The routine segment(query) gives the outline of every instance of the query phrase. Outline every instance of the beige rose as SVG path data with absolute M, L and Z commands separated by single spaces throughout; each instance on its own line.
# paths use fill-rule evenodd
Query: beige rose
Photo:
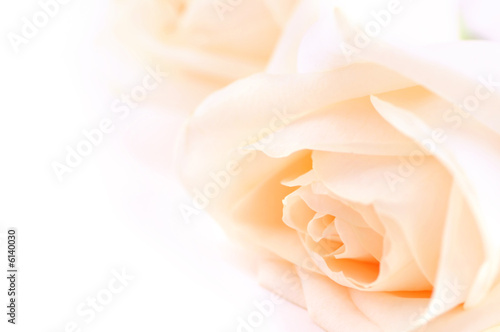
M 484 42 L 453 42 L 411 49 L 374 39 L 347 64 L 341 62 L 343 53 L 320 41 L 334 34 L 343 42 L 351 42 L 358 32 L 338 10 L 333 9 L 293 41 L 293 34 L 285 36 L 276 53 L 275 64 L 268 71 L 239 81 L 213 94 L 201 104 L 187 125 L 179 151 L 182 178 L 194 196 L 193 206 L 207 209 L 232 237 L 263 250 L 265 256 L 260 275 L 262 284 L 307 309 L 315 322 L 328 331 L 481 331 L 500 323 L 500 198 L 500 44 Z
M 170 167 L 175 137 L 187 115 L 191 114 L 199 103 L 211 93 L 227 85 L 237 79 L 264 70 L 285 24 L 295 6 L 296 0 L 157 0 L 115 0 L 113 10 L 114 36 L 105 40 L 107 45 L 118 44 L 118 53 L 126 64 L 123 71 L 128 71 L 137 64 L 137 83 L 150 71 L 145 66 L 166 74 L 158 87 L 147 96 L 147 100 L 142 104 L 140 114 L 126 131 L 125 141 L 130 150 L 149 165 L 166 173 Z M 130 90 L 130 85 L 117 80 L 117 96 Z M 127 56 L 123 56 L 123 50 L 127 51 Z M 119 43 L 115 42 L 117 35 Z
M 170 74 L 170 80 L 164 84 L 166 96 L 162 102 L 163 107 L 174 105 L 189 114 L 198 103 L 210 93 L 242 77 L 264 70 L 287 19 L 295 5 L 296 0 L 255 0 L 249 1 L 221 0 L 117 0 L 116 21 L 115 33 L 127 45 L 132 56 L 153 66 L 158 66 Z

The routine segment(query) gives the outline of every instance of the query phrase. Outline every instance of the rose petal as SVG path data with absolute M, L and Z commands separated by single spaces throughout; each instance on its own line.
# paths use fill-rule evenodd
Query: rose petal
M 313 167 L 323 182 L 334 194 L 347 200 L 366 205 L 373 204 L 385 228 L 386 246 L 390 244 L 395 252 L 392 257 L 394 261 L 388 261 L 388 266 L 382 265 L 381 274 L 390 271 L 395 272 L 394 268 L 401 268 L 414 259 L 429 282 L 434 281 L 441 242 L 442 227 L 446 212 L 445 205 L 435 203 L 446 199 L 449 193 L 451 183 L 449 174 L 435 159 L 421 155 L 421 166 L 413 167 L 413 175 L 403 179 L 393 191 L 386 179 L 386 173 L 391 172 L 398 175 L 398 169 L 403 161 L 396 157 L 382 157 L 342 154 L 314 151 L 313 156 Z M 382 262 L 387 261 L 382 257 Z M 426 246 L 420 245 L 426 242 Z M 390 269 L 385 271 L 385 267 Z
M 498 309 L 500 306 L 500 285 L 496 285 L 484 300 L 478 306 L 466 309 L 461 306 L 449 312 L 430 322 L 423 330 L 423 332 L 461 331 L 466 332 L 472 332 L 481 331 L 490 327 L 500 324 L 500 317 L 498 314 Z
M 262 260 L 259 265 L 258 278 L 260 284 L 273 292 L 293 303 L 306 309 L 306 304 L 301 282 L 294 265 L 286 261 L 278 259 L 269 259 L 267 260 Z
M 352 332 L 354 326 L 357 331 L 376 332 L 382 331 L 378 326 L 370 321 L 356 306 L 352 300 L 348 289 L 323 276 L 303 271 L 299 271 L 299 276 L 302 282 L 302 285 L 308 310 L 312 319 L 328 331 L 345 332 Z
M 464 41 L 434 45 L 427 47 L 413 48 L 391 45 L 377 39 L 375 44 L 362 50 L 359 55 L 363 60 L 382 65 L 401 74 L 419 84 L 452 103 L 459 105 L 469 102 L 467 98 L 472 98 L 480 104 L 480 109 L 473 107 L 471 114 L 486 126 L 500 133 L 500 114 L 498 110 L 500 103 L 500 68 L 497 61 L 500 56 L 500 44 L 483 41 Z M 340 11 L 335 11 L 339 29 L 342 33 L 344 40 L 349 40 L 356 32 Z M 477 61 L 478 57 L 482 61 Z
M 262 151 L 275 158 L 285 157 L 296 151 L 304 149 L 338 152 L 355 153 L 371 155 L 404 155 L 418 147 L 415 143 L 397 131 L 381 117 L 377 114 L 368 97 L 350 100 L 332 105 L 296 120 L 288 126 L 276 132 L 269 143 L 262 143 Z
M 443 243 L 439 265 L 438 273 L 436 279 L 432 297 L 428 308 L 424 315 L 427 320 L 437 316 L 463 303 L 466 299 L 477 272 L 481 264 L 484 259 L 484 255 L 481 237 L 475 219 L 467 202 L 459 187 L 455 184 L 452 188 L 448 209 L 448 213 L 443 236 Z
M 471 117 L 456 128 L 449 122 L 443 120 L 435 110 L 448 110 L 447 103 L 427 91 L 410 89 L 405 93 L 391 94 L 372 98 L 375 107 L 390 123 L 417 142 L 424 138 L 432 137 L 433 128 L 439 128 L 445 132 L 447 138 L 435 149 L 434 154 L 450 171 L 470 204 L 473 213 L 477 220 L 484 244 L 486 257 L 476 277 L 475 283 L 467 301 L 469 305 L 477 304 L 487 293 L 497 278 L 500 267 L 500 243 L 497 238 L 500 233 L 500 212 L 496 198 L 500 182 L 497 171 L 500 166 L 500 137 L 476 121 Z M 425 97 L 426 103 L 422 102 Z

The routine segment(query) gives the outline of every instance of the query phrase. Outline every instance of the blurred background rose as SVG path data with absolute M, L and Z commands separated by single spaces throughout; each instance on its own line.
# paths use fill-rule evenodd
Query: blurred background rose
M 163 107 L 171 105 L 174 99 L 178 100 L 177 108 L 188 113 L 208 94 L 238 79 L 263 70 L 267 63 L 295 4 L 296 0 L 255 0 L 251 1 L 183 0 L 119 0 L 118 4 L 115 31 L 120 40 L 129 46 L 128 51 L 142 61 L 159 66 L 170 73 L 175 81 L 170 86 L 169 98 L 161 101 Z
M 129 71 L 131 67 L 137 66 L 135 77 L 140 77 L 146 66 L 160 68 L 169 75 L 140 108 L 141 114 L 127 124 L 127 128 L 124 132 L 124 139 L 130 151 L 140 159 L 161 172 L 170 172 L 173 158 L 173 151 L 177 134 L 186 118 L 192 113 L 200 102 L 213 92 L 236 80 L 264 70 L 284 27 L 297 1 L 293 0 L 262 0 L 240 1 L 200 0 L 116 0 L 111 14 L 113 25 L 112 33 L 106 40 L 107 45 L 114 45 L 118 51 L 115 56 L 119 60 L 128 59 L 122 71 Z M 110 76 L 110 81 L 115 81 L 113 90 L 118 95 L 129 87 L 121 74 L 117 76 Z

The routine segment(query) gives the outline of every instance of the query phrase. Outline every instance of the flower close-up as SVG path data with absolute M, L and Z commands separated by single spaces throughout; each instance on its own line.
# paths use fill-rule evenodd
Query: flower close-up
M 191 99 L 183 104 L 191 105 L 194 101 L 199 102 L 210 93 L 240 78 L 256 73 L 265 69 L 277 41 L 297 1 L 293 0 L 218 1 L 204 0 L 116 0 L 118 9 L 115 14 L 115 33 L 131 51 L 134 56 L 142 61 L 160 66 L 175 78 L 172 84 L 184 99 Z M 192 113 L 190 108 L 183 112 Z
M 277 73 L 265 72 L 240 80 L 213 94 L 202 103 L 187 123 L 179 149 L 181 176 L 194 196 L 193 204 L 206 208 L 232 237 L 264 251 L 260 274 L 261 283 L 308 310 L 314 321 L 328 331 L 481 331 L 500 323 L 496 310 L 500 302 L 500 227 L 496 193 L 500 185 L 500 64 L 500 44 L 484 41 L 451 41 L 415 46 L 372 40 L 369 46 L 349 52 L 359 32 L 337 7 L 325 7 L 330 11 L 301 36 L 294 53 L 285 53 L 296 64 Z M 335 53 L 331 45 L 314 43 L 331 34 L 340 40 Z
M 498 0 L 85 0 L 36 0 L 32 1 L 2 1 L 0 13 L 4 34 L 2 70 L 6 90 L 1 100 L 0 140 L 5 157 L 1 166 L 0 253 L 0 300 L 3 304 L 0 332 L 89 332 L 135 331 L 229 332 L 500 332 L 500 28 Z

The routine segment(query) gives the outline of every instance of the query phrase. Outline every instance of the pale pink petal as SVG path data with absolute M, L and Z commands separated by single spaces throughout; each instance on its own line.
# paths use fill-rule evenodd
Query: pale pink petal
M 299 271 L 299 276 L 301 279 L 307 307 L 313 320 L 327 331 L 344 332 L 360 331 L 369 332 L 382 332 L 381 328 L 369 320 L 357 307 L 352 300 L 348 289 L 323 276 L 316 274 L 303 271 Z
M 270 259 L 266 260 L 261 260 L 258 270 L 258 280 L 261 285 L 289 301 L 304 308 L 307 308 L 302 287 L 301 279 L 299 278 L 294 265 L 286 261 L 277 259 Z
M 417 147 L 415 143 L 397 131 L 378 114 L 367 97 L 354 99 L 332 105 L 296 120 L 288 126 L 276 132 L 272 140 L 263 146 L 262 150 L 267 154 L 273 157 L 283 157 L 302 149 L 366 154 L 371 155 L 405 155 Z
M 336 1 L 323 1 L 320 17 L 309 29 L 302 39 L 298 54 L 298 72 L 314 72 L 331 70 L 349 64 L 349 60 L 342 48 L 346 44 L 353 48 L 358 47 L 354 38 L 344 40 L 339 30 L 334 13 L 334 8 L 339 9 L 360 32 L 365 32 L 368 27 L 379 27 L 378 32 L 368 37 L 369 41 L 378 39 L 422 45 L 459 39 L 459 22 L 458 7 L 455 0 L 445 0 L 438 2 L 431 0 L 423 0 L 415 2 L 376 0 L 340 0 Z M 388 10 L 394 3 L 396 8 L 395 13 Z M 426 20 L 425 25 L 420 24 L 423 16 Z M 364 52 L 364 47 L 357 51 Z M 373 43 L 368 42 L 368 48 Z
M 466 98 L 474 98 L 480 107 L 471 107 L 472 111 L 470 113 L 488 127 L 500 134 L 500 114 L 498 110 L 500 103 L 500 68 L 497 61 L 500 56 L 500 44 L 482 41 L 466 41 L 445 43 L 424 47 L 397 47 L 378 40 L 374 44 L 362 50 L 359 54 L 360 59 L 384 66 L 401 74 L 426 88 L 445 99 L 457 105 L 461 105 L 471 101 Z M 348 40 L 357 32 L 340 12 L 336 11 L 338 26 L 345 40 Z
M 425 313 L 421 314 L 424 320 L 429 320 L 459 305 L 465 301 L 476 274 L 481 264 L 484 260 L 484 253 L 482 247 L 481 235 L 479 233 L 478 226 L 468 204 L 465 199 L 463 194 L 457 185 L 453 185 L 448 208 L 448 215 L 446 221 L 443 237 L 443 243 L 437 276 L 430 304 Z
M 302 0 L 298 4 L 286 25 L 282 35 L 277 44 L 266 70 L 267 73 L 277 74 L 294 73 L 296 72 L 297 64 L 297 54 L 302 38 L 309 28 L 311 24 L 317 20 L 319 15 L 318 10 L 321 0 Z
M 424 328 L 423 328 L 417 332 L 436 332 L 449 331 L 472 332 L 481 331 L 500 324 L 500 317 L 498 314 L 498 308 L 500 308 L 500 286 L 496 285 L 484 300 L 477 306 L 465 309 L 461 306 L 447 313 L 432 321 Z
M 362 313 L 372 321 L 380 326 L 384 332 L 403 332 L 416 331 L 420 325 L 419 316 L 425 309 L 429 302 L 429 294 L 425 292 L 390 293 L 378 292 L 374 293 L 370 292 L 363 292 L 356 290 L 348 290 L 353 302 Z
M 486 256 L 478 273 L 473 288 L 468 297 L 468 305 L 477 303 L 484 297 L 498 277 L 500 266 L 500 243 L 497 238 L 500 233 L 500 211 L 498 207 L 497 193 L 500 186 L 500 178 L 497 173 L 500 166 L 500 136 L 493 132 L 476 121 L 472 117 L 463 122 L 458 128 L 451 123 L 443 120 L 435 110 L 448 110 L 448 104 L 427 91 L 411 89 L 405 93 L 391 94 L 372 99 L 377 110 L 391 123 L 397 128 L 418 142 L 424 138 L 432 137 L 433 128 L 439 128 L 445 132 L 447 139 L 436 147 L 434 154 L 450 171 L 467 199 L 476 218 L 483 240 Z
M 260 141 L 259 135 L 264 131 L 272 130 L 277 125 L 289 124 L 293 120 L 303 115 L 334 103 L 375 93 L 380 93 L 413 85 L 396 74 L 379 67 L 370 65 L 355 65 L 322 75 L 308 74 L 297 77 L 293 75 L 256 75 L 233 84 L 213 94 L 200 105 L 186 128 L 183 141 L 179 146 L 183 159 L 183 172 L 196 182 L 203 176 L 202 184 L 209 180 L 206 170 L 215 170 L 224 169 L 228 160 L 253 159 L 248 155 L 244 155 L 240 149 Z M 363 78 L 368 73 L 369 79 Z M 221 131 L 222 126 L 225 130 Z

